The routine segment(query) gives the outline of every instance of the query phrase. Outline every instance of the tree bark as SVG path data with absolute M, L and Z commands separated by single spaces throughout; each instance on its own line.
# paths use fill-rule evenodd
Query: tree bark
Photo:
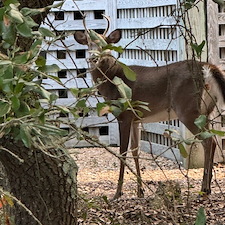
M 38 149 L 27 149 L 22 143 L 13 141 L 9 139 L 1 140 L 1 146 L 8 149 L 19 157 L 25 161 L 23 163 L 19 163 L 18 159 L 5 151 L 0 151 L 0 159 L 5 168 L 9 182 L 11 194 L 17 198 L 20 202 L 15 204 L 10 214 L 10 219 L 13 215 L 16 225 L 33 225 L 40 224 L 32 217 L 35 216 L 43 225 L 74 225 L 77 223 L 76 214 L 77 191 L 76 180 L 77 167 L 73 159 L 61 149 L 52 149 L 46 153 Z M 22 203 L 34 214 L 32 216 L 19 204 Z M 54 157 L 49 155 L 48 154 L 54 155 Z
M 77 168 L 73 159 L 61 149 L 52 149 L 47 152 L 47 154 L 43 151 L 34 148 L 28 149 L 21 142 L 17 142 L 11 137 L 4 137 L 0 139 L 0 145 L 19 157 L 25 161 L 22 163 L 10 154 L 0 148 L 0 160 L 5 169 L 10 188 L 8 191 L 20 201 L 13 206 L 13 211 L 10 212 L 10 216 L 14 216 L 16 225 L 33 225 L 40 224 L 39 222 L 35 221 L 34 216 L 44 225 L 75 225 L 77 222 L 76 214 L 77 198 L 76 178 Z M 47 6 L 53 4 L 54 0 L 19 0 L 21 8 L 25 7 L 34 8 L 42 8 Z M 30 48 L 33 40 L 30 40 L 26 38 L 20 38 L 18 44 L 21 51 L 25 51 Z M 48 13 L 46 12 L 34 17 L 35 22 L 40 25 Z M 22 207 L 20 203 L 24 204 L 32 213 L 32 215 Z M 0 6 L 2 6 L 2 1 L 0 0 Z M 50 156 L 49 154 L 53 155 L 54 157 Z

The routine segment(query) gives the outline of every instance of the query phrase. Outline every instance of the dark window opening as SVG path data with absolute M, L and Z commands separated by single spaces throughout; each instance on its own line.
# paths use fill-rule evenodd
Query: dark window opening
M 117 19 L 119 19 L 119 9 L 117 9 Z
M 221 126 L 224 127 L 225 127 L 225 115 L 221 115 Z
M 47 57 L 47 53 L 45 51 L 41 51 L 39 55 L 40 56 L 44 58 L 45 60 Z
M 85 50 L 76 50 L 76 58 L 85 58 L 86 54 L 85 55 Z
M 84 127 L 83 126 L 82 131 L 89 133 L 89 127 Z
M 94 31 L 99 34 L 103 34 L 105 30 L 103 29 L 95 29 Z
M 86 74 L 87 71 L 84 67 L 83 69 L 79 69 L 77 72 L 77 77 L 80 78 L 86 78 L 87 77 Z
M 58 77 L 61 78 L 66 78 L 67 76 L 67 71 L 66 70 L 62 70 L 58 72 Z
M 64 12 L 60 11 L 59 12 L 55 12 L 55 20 L 64 20 Z
M 59 99 L 60 98 L 68 98 L 68 94 L 67 90 L 63 89 L 62 89 L 58 90 Z
M 65 40 L 65 32 L 63 31 L 56 31 L 56 36 L 58 36 L 60 40 Z
M 94 18 L 97 19 L 103 19 L 103 15 L 101 15 L 105 13 L 104 12 L 103 10 L 98 10 L 94 11 Z
M 69 127 L 65 127 L 63 128 L 59 128 L 66 131 L 69 133 L 70 129 Z
M 100 136 L 104 136 L 109 134 L 109 127 L 108 126 L 104 126 L 99 128 L 99 132 Z
M 225 139 L 222 139 L 222 150 L 225 150 Z
M 64 117 L 69 117 L 69 113 L 61 112 L 60 111 L 59 117 L 63 117 L 66 118 Z
M 82 13 L 83 14 L 85 13 L 83 11 L 79 12 L 81 11 L 75 11 L 74 14 L 74 20 L 79 20 L 83 19 Z
M 60 59 L 66 59 L 66 51 L 64 50 L 58 50 L 57 53 L 57 58 Z
M 79 117 L 88 117 L 88 113 L 85 113 L 82 112 L 78 113 Z

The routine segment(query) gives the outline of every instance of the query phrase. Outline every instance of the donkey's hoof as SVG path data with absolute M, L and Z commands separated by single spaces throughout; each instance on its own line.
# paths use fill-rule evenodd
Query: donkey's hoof
M 145 189 L 142 188 L 138 189 L 137 195 L 139 198 L 143 198 L 144 196 L 144 190 Z
M 116 192 L 116 193 L 113 198 L 112 200 L 116 200 L 120 198 L 123 194 L 122 192 Z

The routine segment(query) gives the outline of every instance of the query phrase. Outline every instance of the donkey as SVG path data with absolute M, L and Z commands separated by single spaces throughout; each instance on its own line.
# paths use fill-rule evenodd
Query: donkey
M 182 61 L 163 66 L 151 67 L 134 65 L 129 68 L 136 73 L 136 80 L 132 81 L 128 80 L 125 75 L 121 66 L 113 55 L 109 52 L 98 57 L 91 57 L 90 62 L 91 72 L 94 82 L 99 84 L 98 89 L 101 95 L 107 100 L 115 100 L 121 97 L 117 87 L 111 82 L 115 76 L 121 78 L 125 84 L 131 88 L 132 92 L 132 100 L 138 100 L 149 103 L 150 111 L 140 108 L 143 114 L 142 118 L 138 118 L 132 111 L 124 111 L 118 117 L 120 140 L 120 153 L 123 160 L 120 161 L 120 168 L 118 184 L 114 199 L 119 198 L 122 194 L 122 190 L 125 165 L 123 159 L 125 161 L 129 143 L 135 162 L 137 174 L 137 194 L 139 198 L 144 196 L 140 171 L 138 154 L 140 135 L 138 129 L 139 123 L 147 123 L 178 119 L 195 135 L 199 134 L 200 130 L 193 122 L 201 115 L 206 115 L 208 122 L 207 128 L 210 121 L 209 117 L 215 107 L 221 113 L 225 98 L 225 78 L 223 73 L 217 66 L 204 62 L 200 62 L 193 60 Z M 210 194 L 211 190 L 211 185 L 213 161 L 216 143 L 213 137 L 201 140 L 204 148 L 204 171 L 201 191 Z M 102 53 L 102 47 L 91 40 L 88 29 L 86 32 L 76 31 L 74 35 L 75 39 L 79 44 L 88 45 L 91 50 L 96 48 Z M 115 30 L 106 36 L 106 32 L 101 36 L 108 44 L 113 43 L 117 43 L 121 38 L 121 30 Z

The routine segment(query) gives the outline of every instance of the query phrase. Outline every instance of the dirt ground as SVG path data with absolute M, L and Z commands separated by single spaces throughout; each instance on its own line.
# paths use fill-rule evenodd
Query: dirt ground
M 144 182 L 145 198 L 137 198 L 136 193 L 136 176 L 128 169 L 126 168 L 123 192 L 123 196 L 117 200 L 111 200 L 116 190 L 119 171 L 119 159 L 114 156 L 102 148 L 82 148 L 80 149 L 74 149 L 70 150 L 79 167 L 78 177 L 79 203 L 79 224 L 85 224 L 89 225 L 100 224 L 125 225 L 166 224 L 194 224 L 197 216 L 197 211 L 205 213 L 199 218 L 203 219 L 199 225 L 204 223 L 204 214 L 206 217 L 206 224 L 225 225 L 225 167 L 222 165 L 214 165 L 214 175 L 212 185 L 212 194 L 209 196 L 201 196 L 200 191 L 203 169 L 194 169 L 186 170 L 182 168 L 175 162 L 160 157 L 155 160 L 148 153 L 140 152 L 140 162 L 143 182 Z M 130 153 L 128 156 L 128 164 L 134 171 L 134 163 Z M 118 153 L 118 148 L 111 148 L 114 152 Z

